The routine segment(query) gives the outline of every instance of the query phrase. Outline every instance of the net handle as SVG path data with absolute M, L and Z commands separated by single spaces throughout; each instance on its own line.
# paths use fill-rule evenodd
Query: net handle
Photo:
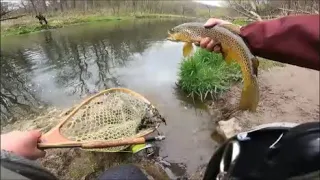
M 38 146 L 39 149 L 61 148 L 69 148 L 80 147 L 84 149 L 101 148 L 114 147 L 126 145 L 141 144 L 145 143 L 146 141 L 147 140 L 143 137 L 140 137 L 136 138 L 130 138 L 118 140 L 108 141 L 101 141 L 83 142 L 84 143 L 79 142 L 61 143 L 54 144 L 50 143 L 39 143 Z
M 109 89 L 103 90 L 96 94 L 86 99 L 79 105 L 72 110 L 62 121 L 49 131 L 43 135 L 40 137 L 41 143 L 38 144 L 39 147 L 44 146 L 48 147 L 51 146 L 58 147 L 59 145 L 63 146 L 72 147 L 80 147 L 79 142 L 71 141 L 67 139 L 63 136 L 60 133 L 60 127 L 68 120 L 73 117 L 73 115 L 79 111 L 82 107 L 86 105 L 90 102 L 97 97 L 103 95 L 101 94 L 116 92 L 122 92 L 133 95 L 134 96 L 142 100 L 153 107 L 153 106 L 145 97 L 138 93 L 126 88 L 111 88 Z

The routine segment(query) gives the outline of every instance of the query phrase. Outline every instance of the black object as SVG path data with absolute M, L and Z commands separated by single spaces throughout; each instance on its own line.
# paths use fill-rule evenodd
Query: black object
M 35 18 L 37 18 L 39 20 L 39 22 L 42 26 L 43 22 L 47 25 L 48 23 L 46 19 L 42 14 L 39 13 L 38 15 L 35 16 Z M 42 22 L 42 21 L 44 21 Z
M 122 165 L 111 168 L 110 168 L 104 172 L 99 176 L 97 180 L 148 180 L 147 176 L 140 170 L 137 166 L 128 164 L 129 165 Z
M 17 179 L 22 176 L 28 179 L 33 180 L 57 180 L 57 178 L 50 172 L 41 166 L 36 161 L 32 161 L 16 155 L 12 153 L 2 150 L 1 153 L 1 167 L 13 172 L 14 173 L 10 175 L 8 174 L 2 174 L 1 172 L 1 178 L 6 179 Z
M 256 131 L 250 132 L 247 135 L 248 140 L 241 141 L 235 136 L 229 139 L 228 141 L 221 145 L 212 157 L 208 165 L 205 173 L 204 180 L 214 180 L 218 176 L 220 163 L 222 159 L 222 155 L 227 145 L 232 141 L 237 141 L 240 146 L 240 153 L 232 171 L 229 175 L 234 179 L 245 180 L 269 179 L 276 180 L 282 180 L 294 177 L 307 175 L 315 172 L 319 174 L 320 142 L 320 122 L 311 122 L 299 125 L 292 128 L 288 127 L 274 127 L 264 128 Z

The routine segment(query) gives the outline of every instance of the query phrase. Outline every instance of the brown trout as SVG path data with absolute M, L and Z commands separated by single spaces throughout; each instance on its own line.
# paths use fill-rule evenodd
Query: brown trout
M 199 43 L 202 38 L 207 37 L 214 39 L 221 43 L 222 50 L 222 54 L 228 65 L 233 61 L 236 61 L 240 65 L 242 73 L 243 81 L 243 87 L 240 100 L 239 107 L 240 110 L 247 110 L 255 112 L 257 108 L 259 100 L 259 89 L 258 85 L 257 80 L 258 67 L 259 63 L 257 59 L 251 52 L 241 37 L 239 36 L 240 32 L 240 27 L 233 24 L 229 24 L 217 25 L 212 28 L 208 29 L 203 26 L 203 23 L 198 23 L 193 22 L 189 23 L 186 23 L 179 25 L 168 31 L 169 36 L 168 36 L 167 40 L 178 42 L 184 42 L 183 51 L 183 56 L 185 57 L 190 55 L 193 49 L 192 43 Z

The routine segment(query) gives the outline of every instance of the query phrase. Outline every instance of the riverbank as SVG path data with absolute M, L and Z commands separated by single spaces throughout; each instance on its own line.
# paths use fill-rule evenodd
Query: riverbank
M 212 138 L 218 141 L 218 140 L 230 137 L 237 133 L 249 130 L 256 126 L 268 123 L 280 122 L 295 123 L 304 123 L 314 121 L 319 121 L 319 72 L 312 70 L 290 65 L 283 65 L 280 68 L 279 66 L 260 71 L 258 80 L 261 97 L 256 113 L 252 113 L 245 111 L 235 113 L 228 117 L 224 117 L 228 111 L 224 111 L 229 107 L 237 104 L 241 94 L 241 84 L 233 85 L 230 90 L 223 95 L 218 101 L 213 102 L 209 102 L 208 108 L 213 120 L 220 120 L 216 125 L 217 131 L 212 133 Z M 200 169 L 189 178 L 192 180 L 202 179 L 206 170 L 206 166 L 198 168 Z
M 253 127 L 267 123 L 281 122 L 298 123 L 303 123 L 313 121 L 319 121 L 319 72 L 308 69 L 290 65 L 284 65 L 286 66 L 272 68 L 268 71 L 261 71 L 258 78 L 260 93 L 260 100 L 257 112 L 251 113 L 246 111 L 233 113 L 228 112 L 228 108 L 236 105 L 241 93 L 241 86 L 235 85 L 216 102 L 209 104 L 210 113 L 217 118 L 218 130 L 223 133 L 223 136 L 230 137 L 236 133 L 249 130 Z
M 154 19 L 161 18 L 165 19 L 178 18 L 193 18 L 191 17 L 184 16 L 169 14 L 146 14 L 141 13 L 137 14 L 131 14 L 120 16 L 115 16 L 96 14 L 67 14 L 55 16 L 47 16 L 48 25 L 40 25 L 38 20 L 31 16 L 25 16 L 20 18 L 1 22 L 1 37 L 12 35 L 26 34 L 31 33 L 38 32 L 43 30 L 60 28 L 72 25 L 95 22 L 104 21 L 104 22 L 111 21 L 117 21 L 133 19 Z

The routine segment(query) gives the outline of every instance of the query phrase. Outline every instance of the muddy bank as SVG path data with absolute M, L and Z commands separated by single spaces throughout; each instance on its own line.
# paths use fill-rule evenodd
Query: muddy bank
M 103 171 L 115 166 L 122 164 L 133 164 L 141 168 L 146 175 L 147 175 L 149 179 L 160 180 L 166 180 L 171 179 L 167 175 L 165 171 L 162 167 L 160 163 L 153 159 L 149 159 L 140 154 L 118 153 L 111 153 L 89 152 L 78 149 L 69 149 L 59 150 L 56 149 L 52 150 L 48 150 L 46 157 L 39 160 L 39 162 L 51 172 L 61 179 L 70 180 L 80 180 L 78 179 L 87 180 L 95 180 Z
M 220 123 L 229 125 L 224 125 L 222 131 L 227 132 L 233 131 L 235 133 L 246 130 L 251 129 L 252 127 L 266 123 L 279 122 L 289 122 L 300 123 L 319 120 L 319 72 L 317 71 L 307 69 L 289 65 L 284 66 L 286 67 L 277 67 L 273 68 L 268 71 L 261 71 L 258 78 L 260 90 L 260 102 L 256 113 L 242 112 L 231 113 L 227 107 L 235 106 L 240 97 L 241 89 L 241 84 L 235 86 L 218 101 L 214 103 L 210 102 L 211 112 L 212 114 L 219 117 L 223 121 L 231 119 L 231 121 L 223 122 Z M 215 110 L 219 105 L 220 111 Z
M 285 65 L 282 67 L 274 67 L 268 70 L 260 71 L 258 79 L 261 99 L 256 113 L 244 112 L 233 112 L 231 107 L 234 107 L 239 101 L 241 90 L 241 83 L 234 86 L 218 100 L 214 102 L 207 102 L 209 111 L 212 117 L 212 123 L 216 125 L 215 129 L 212 133 L 212 138 L 218 142 L 223 142 L 226 138 L 230 137 L 239 132 L 248 130 L 258 125 L 276 122 L 301 123 L 312 121 L 319 121 L 319 72 L 317 71 L 307 69 L 289 65 Z M 201 166 L 189 179 L 196 180 L 202 179 L 206 169 L 206 166 Z

